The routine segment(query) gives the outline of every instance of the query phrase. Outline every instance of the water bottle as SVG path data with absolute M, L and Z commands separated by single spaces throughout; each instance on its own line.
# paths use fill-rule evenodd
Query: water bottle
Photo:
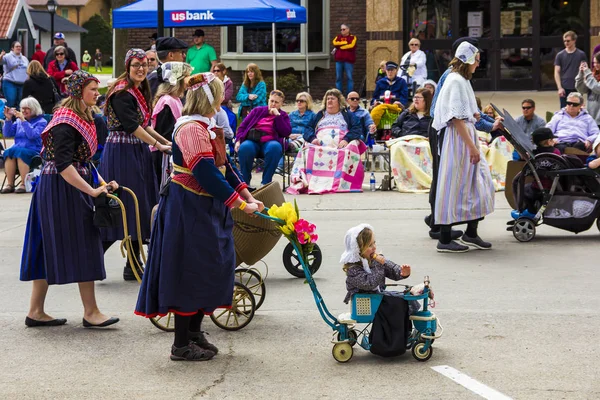
M 376 192 L 376 179 L 374 174 L 372 171 L 370 178 L 370 191 L 374 192 L 375 190 Z

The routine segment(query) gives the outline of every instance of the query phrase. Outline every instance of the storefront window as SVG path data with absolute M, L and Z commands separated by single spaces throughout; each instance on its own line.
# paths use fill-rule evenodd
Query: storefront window
M 410 24 L 409 37 L 417 37 L 421 40 L 428 39 L 448 39 L 452 38 L 451 23 L 451 0 L 417 0 L 412 2 L 412 7 L 410 11 Z
M 487 38 L 491 36 L 490 11 L 490 1 L 470 0 L 472 1 L 461 1 L 459 4 L 459 32 L 458 37 L 464 37 Z
M 515 37 L 532 36 L 533 32 L 532 11 L 532 0 L 522 0 L 518 2 L 507 0 L 501 1 L 500 34 L 503 37 Z
M 578 34 L 583 34 L 587 33 L 583 17 L 587 14 L 589 14 L 589 10 L 585 8 L 586 0 L 541 0 L 541 17 L 540 32 L 542 36 L 562 36 L 562 34 L 570 30 L 574 31 Z

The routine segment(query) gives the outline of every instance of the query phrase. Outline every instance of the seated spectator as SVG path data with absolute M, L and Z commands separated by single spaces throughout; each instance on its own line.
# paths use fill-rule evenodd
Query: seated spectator
M 596 61 L 593 67 L 594 71 L 590 70 L 585 62 L 581 63 L 579 72 L 575 79 L 576 90 L 583 94 L 588 93 L 586 110 L 594 119 L 599 127 L 600 125 L 600 53 L 597 53 L 592 59 Z
M 61 46 L 57 46 L 54 50 L 55 59 L 49 62 L 48 67 L 48 72 L 50 76 L 54 78 L 59 88 L 60 94 L 66 97 L 66 88 L 64 83 L 69 76 L 75 71 L 78 70 L 77 64 L 67 58 L 67 51 L 65 47 Z
M 500 117 L 491 104 L 487 104 L 485 108 L 483 108 L 482 113 L 484 114 L 492 120 L 496 120 Z M 491 141 L 492 141 L 498 137 L 503 135 L 503 129 L 496 129 L 490 131 L 491 137 Z
M 29 77 L 25 82 L 23 88 L 23 98 L 31 96 L 37 100 L 41 106 L 44 114 L 52 114 L 54 106 L 57 100 L 54 93 L 58 93 L 58 89 L 53 80 L 43 68 L 41 64 L 37 61 L 31 61 L 27 69 L 27 74 Z
M 540 117 L 535 114 L 535 104 L 534 100 L 530 99 L 526 99 L 522 101 L 522 115 L 517 118 L 516 121 L 523 131 L 529 136 L 531 136 L 532 132 L 539 128 L 546 126 L 546 121 Z
M 372 134 L 376 132 L 376 126 L 368 111 L 360 106 L 360 97 L 357 92 L 350 92 L 347 97 L 348 111 L 352 113 L 360 119 L 362 129 L 361 140 L 366 143 L 368 134 Z
M 586 166 L 591 169 L 595 169 L 600 168 L 600 134 L 595 141 L 593 145 L 593 147 L 594 151 L 593 151 L 592 155 L 590 155 L 586 161 Z
M 406 110 L 401 113 L 396 121 L 392 126 L 392 137 L 396 138 L 399 137 L 411 135 L 420 135 L 425 137 L 429 137 L 429 126 L 432 120 L 432 119 L 429 113 L 432 99 L 432 93 L 427 89 L 419 88 L 414 96 L 412 105 Z
M 30 166 L 34 158 L 39 155 L 42 147 L 42 143 L 41 134 L 47 125 L 47 121 L 43 117 L 43 111 L 38 101 L 32 97 L 28 97 L 21 100 L 20 105 L 21 111 L 6 107 L 4 110 L 5 122 L 3 133 L 5 137 L 14 137 L 14 145 L 4 151 L 5 165 L 5 169 L 7 184 L 4 188 L 1 193 L 25 193 L 25 177 L 30 171 Z M 21 177 L 21 184 L 15 188 L 15 180 L 17 169 Z
M 228 126 L 231 131 L 235 133 L 237 126 L 237 118 L 235 114 L 232 110 L 233 89 L 234 87 L 233 82 L 227 74 L 227 67 L 222 63 L 218 63 L 213 65 L 211 71 L 217 77 L 224 83 L 224 98 L 221 104 L 221 109 L 225 112 L 228 117 Z M 227 131 L 226 133 L 226 139 L 227 137 Z
M 430 79 L 426 79 L 421 85 L 420 88 L 425 88 L 429 90 L 432 94 L 433 97 L 437 88 L 437 83 L 434 81 Z
M 246 67 L 246 71 L 243 82 L 235 99 L 240 103 L 238 111 L 238 118 L 243 119 L 248 115 L 251 110 L 257 107 L 267 105 L 267 89 L 260 70 L 256 64 L 251 63 Z
M 330 89 L 325 94 L 323 101 L 323 109 L 316 114 L 304 133 L 305 147 L 298 153 L 291 174 L 292 185 L 287 189 L 288 193 L 295 194 L 305 193 L 314 194 L 319 194 L 341 192 L 361 192 L 364 178 L 364 169 L 361 159 L 361 155 L 367 148 L 361 140 L 361 124 L 359 118 L 345 109 L 346 104 L 342 93 L 337 89 Z
M 418 38 L 412 38 L 409 42 L 409 47 L 410 51 L 404 54 L 400 63 L 402 69 L 398 74 L 407 82 L 415 82 L 418 86 L 423 83 L 427 77 L 427 65 L 426 67 L 427 58 L 424 52 L 420 49 L 421 43 Z
M 306 92 L 299 92 L 296 97 L 296 105 L 297 109 L 293 111 L 289 114 L 291 125 L 291 133 L 286 142 L 286 150 L 290 150 L 295 152 L 301 149 L 304 144 L 304 140 L 303 135 L 310 124 L 315 114 L 312 110 L 313 104 L 312 96 Z M 277 172 L 282 174 L 284 163 L 284 157 L 283 155 L 279 162 Z
M 588 152 L 592 151 L 592 146 L 600 131 L 594 120 L 587 111 L 583 109 L 583 96 L 578 92 L 573 92 L 568 95 L 566 102 L 566 107 L 555 113 L 551 120 L 546 126 L 551 129 L 558 141 L 556 146 L 563 154 L 566 147 L 573 147 L 580 150 Z
M 236 135 L 237 141 L 235 145 L 235 150 L 238 154 L 241 173 L 246 183 L 250 186 L 252 169 L 255 157 L 259 156 L 264 158 L 264 169 L 261 184 L 265 185 L 271 182 L 279 161 L 283 153 L 285 139 L 290 136 L 291 130 L 290 118 L 287 113 L 281 109 L 285 98 L 284 93 L 278 90 L 273 90 L 270 94 L 268 106 L 255 107 L 242 122 L 239 127 Z
M 403 108 L 406 106 L 408 99 L 408 87 L 405 80 L 397 76 L 398 64 L 392 61 L 388 61 L 386 64 L 386 77 L 377 82 L 371 103 L 372 106 L 376 106 L 383 103 L 383 97 L 386 91 L 390 91 L 393 98 L 393 103 L 398 105 Z

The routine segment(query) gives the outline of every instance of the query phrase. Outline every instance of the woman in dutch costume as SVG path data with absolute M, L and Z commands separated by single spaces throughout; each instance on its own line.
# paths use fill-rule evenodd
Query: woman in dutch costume
M 221 131 L 214 129 L 214 116 L 222 101 L 224 90 L 223 83 L 211 73 L 193 75 L 189 80 L 183 115 L 177 122 L 173 136 L 173 158 L 174 170 L 171 180 L 162 192 L 154 224 L 154 230 L 149 248 L 150 252 L 138 298 L 135 313 L 149 318 L 173 312 L 175 316 L 175 337 L 171 352 L 171 360 L 202 361 L 211 359 L 219 350 L 207 341 L 200 329 L 204 314 L 210 314 L 217 308 L 231 306 L 233 291 L 235 263 L 235 254 L 232 231 L 233 225 L 230 209 L 236 207 L 248 214 L 264 209 L 263 204 L 253 198 L 240 174 L 226 155 L 224 137 Z
M 42 134 L 43 147 L 42 154 L 45 163 L 31 202 L 22 258 L 20 280 L 34 282 L 29 312 L 25 322 L 28 327 L 65 325 L 67 319 L 55 319 L 44 312 L 44 304 L 49 285 L 78 282 L 84 308 L 83 327 L 104 327 L 119 322 L 118 318 L 111 318 L 101 313 L 96 305 L 94 281 L 106 278 L 100 230 L 93 225 L 93 198 L 119 187 L 113 180 L 107 187 L 101 176 L 97 176 L 100 187 L 94 189 L 89 164 L 97 149 L 96 131 L 90 107 L 94 105 L 98 96 L 98 80 L 86 71 L 77 70 L 67 79 L 66 86 L 70 97 L 65 99 Z
M 478 222 L 494 210 L 495 191 L 489 167 L 481 152 L 477 133 L 474 124 L 480 116 L 478 112 L 475 95 L 469 82 L 480 61 L 479 49 L 467 42 L 463 42 L 457 49 L 455 57 L 450 64 L 452 70 L 440 91 L 434 116 L 433 127 L 436 131 L 446 127 L 445 139 L 441 150 L 434 219 L 441 227 L 441 235 L 437 247 L 437 252 L 466 252 L 471 247 L 484 250 L 491 249 L 491 244 L 482 240 L 477 234 Z M 451 237 L 451 225 L 467 223 L 467 229 L 460 239 L 462 244 L 453 241 Z
M 131 189 L 136 195 L 138 200 L 141 224 L 141 232 L 137 232 L 137 227 L 135 222 L 134 203 L 131 196 L 123 196 L 122 200 L 127 211 L 127 222 L 132 239 L 134 254 L 139 263 L 140 246 L 150 238 L 150 222 L 152 209 L 158 202 L 158 184 L 153 168 L 151 153 L 148 144 L 163 152 L 169 152 L 171 143 L 160 135 L 150 126 L 151 108 L 151 91 L 147 80 L 148 64 L 145 51 L 138 49 L 132 49 L 127 52 L 125 62 L 126 71 L 121 75 L 108 91 L 105 110 L 108 120 L 109 135 L 104 148 L 99 170 L 104 175 L 113 177 L 123 185 Z M 115 241 L 124 239 L 123 226 L 118 226 L 113 228 L 101 228 L 102 238 L 105 252 Z M 122 275 L 125 280 L 136 280 L 128 262 Z

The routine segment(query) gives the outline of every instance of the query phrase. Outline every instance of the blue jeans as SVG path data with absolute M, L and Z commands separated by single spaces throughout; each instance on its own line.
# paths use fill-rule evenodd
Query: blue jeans
M 258 143 L 250 140 L 246 140 L 242 142 L 238 151 L 238 155 L 241 172 L 245 182 L 250 186 L 251 178 L 251 173 L 255 157 L 264 157 L 264 167 L 261 185 L 264 185 L 270 183 L 274 174 L 279 161 L 283 153 L 282 147 L 280 143 L 274 140 L 262 143 Z
M 339 91 L 345 94 L 353 91 L 353 79 L 352 77 L 354 64 L 346 62 L 336 62 L 336 86 Z M 347 79 L 347 92 L 343 92 L 343 77 L 345 71 Z
M 16 108 L 18 110 L 20 109 L 19 104 L 22 98 L 23 86 L 22 84 L 17 84 L 7 80 L 2 80 L 2 86 L 3 92 L 7 101 L 7 106 Z

